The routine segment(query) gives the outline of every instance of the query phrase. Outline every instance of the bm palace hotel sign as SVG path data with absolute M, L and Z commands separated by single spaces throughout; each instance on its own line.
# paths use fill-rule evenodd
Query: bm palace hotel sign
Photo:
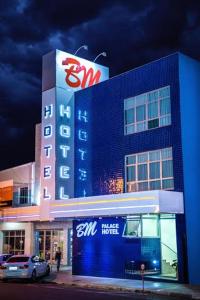
M 85 129 L 84 123 L 89 123 L 89 111 L 78 109 L 75 117 L 74 96 L 74 92 L 93 85 L 105 80 L 109 77 L 107 68 L 89 61 L 58 50 L 56 50 L 43 57 L 43 72 L 42 79 L 43 83 L 42 98 L 42 130 L 41 153 L 41 200 L 63 200 L 74 197 L 74 178 L 75 174 L 74 165 L 74 160 L 75 154 L 79 159 L 79 163 L 76 175 L 81 182 L 87 181 L 87 170 L 81 166 L 81 161 L 87 160 L 87 147 L 83 146 L 87 144 L 88 137 L 88 133 Z M 76 150 L 74 144 L 76 131 L 75 128 L 75 118 L 77 118 L 79 125 L 77 137 L 81 143 L 81 147 Z M 86 195 L 87 191 L 83 188 L 82 196 Z

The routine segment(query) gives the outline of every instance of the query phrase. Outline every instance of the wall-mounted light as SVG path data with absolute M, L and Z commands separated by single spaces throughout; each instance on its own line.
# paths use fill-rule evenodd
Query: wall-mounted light
M 77 49 L 74 54 L 74 55 L 78 55 L 77 54 L 81 49 L 88 50 L 88 46 L 87 45 L 83 45 Z
M 94 62 L 101 56 L 107 57 L 107 56 L 106 52 L 101 52 L 103 53 L 98 54 L 93 61 Z

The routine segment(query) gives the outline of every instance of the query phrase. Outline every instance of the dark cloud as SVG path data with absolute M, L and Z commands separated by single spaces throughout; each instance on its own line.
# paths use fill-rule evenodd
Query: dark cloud
M 79 53 L 86 58 L 93 59 L 99 52 L 107 51 L 107 58 L 100 57 L 98 62 L 110 67 L 111 76 L 115 75 L 178 50 L 200 60 L 200 0 L 194 0 L 133 0 L 66 0 L 49 1 L 45 0 L 0 0 L 0 7 L 0 131 L 1 135 L 0 144 L 0 152 L 1 158 L 0 169 L 6 167 L 33 160 L 34 156 L 34 124 L 40 121 L 41 97 L 41 75 L 42 55 L 56 48 L 73 53 L 77 48 L 86 43 L 89 47 L 89 51 Z

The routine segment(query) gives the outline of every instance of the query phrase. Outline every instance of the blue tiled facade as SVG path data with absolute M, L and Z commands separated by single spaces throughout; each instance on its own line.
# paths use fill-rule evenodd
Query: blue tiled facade
M 184 186 L 186 174 L 183 171 L 183 157 L 182 140 L 184 135 L 181 124 L 181 117 L 183 123 L 183 111 L 181 115 L 181 109 L 180 104 L 183 99 L 180 100 L 180 66 L 182 62 L 181 56 L 178 52 L 169 56 L 122 74 L 104 82 L 78 92 L 75 96 L 75 126 L 76 130 L 75 145 L 76 152 L 75 155 L 75 185 L 76 197 L 82 196 L 84 191 L 88 196 L 93 195 L 100 195 L 118 192 L 125 192 L 125 156 L 131 154 L 165 148 L 172 147 L 173 151 L 174 190 L 184 192 Z M 171 125 L 128 135 L 124 135 L 124 99 L 148 92 L 166 86 L 170 86 L 171 110 L 171 116 L 172 120 Z M 187 251 L 188 247 L 187 243 L 185 223 L 185 215 L 176 215 L 179 281 L 182 282 L 188 280 L 187 275 Z M 84 168 L 87 172 L 87 179 L 82 183 L 78 175 L 78 171 L 80 160 L 77 150 L 82 146 L 78 137 L 78 131 L 82 125 L 76 117 L 78 110 L 87 111 L 88 115 L 88 123 L 84 125 L 88 135 L 88 139 L 85 143 L 85 148 L 89 154 L 83 163 Z M 115 183 L 117 181 L 123 182 L 123 189 L 117 189 Z M 189 203 L 189 199 L 185 197 L 185 202 Z M 194 238 L 190 241 L 194 242 Z
M 90 144 L 92 153 L 88 160 L 88 170 L 91 171 L 92 184 L 88 189 L 88 195 L 96 195 L 109 194 L 108 190 L 109 180 L 116 179 L 124 179 L 125 175 L 124 164 L 125 155 L 153 150 L 169 147 L 173 146 L 175 191 L 183 191 L 183 179 L 181 141 L 180 115 L 179 94 L 178 65 L 178 54 L 176 54 L 115 77 L 102 83 L 81 91 L 77 93 L 75 98 L 76 104 L 76 109 L 87 110 L 89 115 L 88 138 L 89 138 L 88 145 Z M 171 94 L 172 116 L 172 125 L 128 135 L 124 135 L 124 99 L 144 93 L 170 84 Z M 77 182 L 76 196 L 81 196 L 81 192 L 78 187 Z M 79 129 L 81 124 L 76 120 L 75 128 Z M 125 183 L 123 190 L 125 192 Z M 75 149 L 78 148 L 76 144 Z M 78 159 L 76 156 L 76 163 Z M 77 144 L 79 143 L 77 138 Z

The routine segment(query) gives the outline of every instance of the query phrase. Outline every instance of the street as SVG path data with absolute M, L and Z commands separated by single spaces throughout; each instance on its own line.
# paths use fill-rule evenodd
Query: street
M 118 292 L 108 291 L 102 291 L 91 289 L 83 289 L 72 287 L 66 287 L 61 285 L 53 284 L 28 283 L 20 282 L 10 282 L 6 283 L 0 282 L 0 296 L 2 300 L 10 299 L 15 300 L 33 300 L 37 299 L 48 300 L 69 300 L 73 299 L 84 300 L 120 300 L 124 299 L 129 300 L 129 299 L 140 300 L 144 299 L 147 300 L 156 300 L 179 299 L 183 299 L 183 297 L 179 298 L 158 296 L 152 295 L 145 295 L 129 293 Z

